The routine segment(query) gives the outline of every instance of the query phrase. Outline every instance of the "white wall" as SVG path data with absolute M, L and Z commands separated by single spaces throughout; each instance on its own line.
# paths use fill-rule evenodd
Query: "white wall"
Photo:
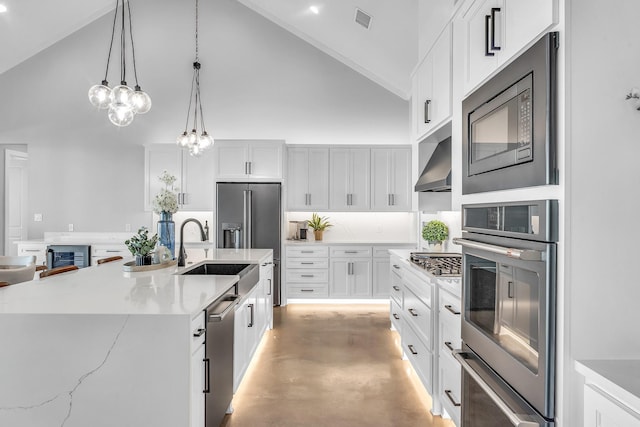
M 149 92 L 154 103 L 151 112 L 137 118 L 130 127 L 119 129 L 109 123 L 105 112 L 93 109 L 87 99 L 88 88 L 102 80 L 111 28 L 111 13 L 105 16 L 0 76 L 0 144 L 28 144 L 30 156 L 30 192 L 29 215 L 43 212 L 43 223 L 30 223 L 29 238 L 40 238 L 43 231 L 66 231 L 70 222 L 79 231 L 123 231 L 126 223 L 134 228 L 152 223 L 151 214 L 143 212 L 143 143 L 172 143 L 184 129 L 194 54 L 194 4 L 167 0 L 141 0 L 132 5 L 139 81 L 143 89 Z M 233 0 L 200 3 L 200 53 L 202 90 L 207 130 L 217 139 L 283 139 L 290 143 L 371 144 L 405 144 L 409 139 L 409 104 L 351 69 Z M 117 57 L 111 64 L 110 84 L 118 83 Z M 135 83 L 129 64 L 128 84 Z

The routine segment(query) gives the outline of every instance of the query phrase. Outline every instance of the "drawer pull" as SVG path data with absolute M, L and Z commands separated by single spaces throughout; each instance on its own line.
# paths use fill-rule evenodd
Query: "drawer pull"
M 418 353 L 415 349 L 413 345 L 409 345 L 407 346 L 410 351 L 413 355 L 417 355 Z
M 302 262 L 299 264 L 304 265 L 312 265 L 315 263 L 313 262 Z
M 448 398 L 455 407 L 460 407 L 461 405 L 461 403 L 455 401 L 455 400 L 452 396 L 452 391 L 450 390 L 444 390 L 445 393 Z
M 399 292 L 401 290 L 399 286 L 395 285 L 392 286 L 392 287 L 394 290 Z
M 314 253 L 314 251 L 312 250 L 301 250 L 301 253 Z
M 301 292 L 314 292 L 314 289 L 300 289 Z
M 445 340 L 444 344 L 450 351 L 454 351 L 454 349 L 451 342 L 446 342 Z
M 356 254 L 359 252 L 356 250 L 345 250 L 344 252 L 347 254 Z
M 207 330 L 203 328 L 199 328 L 193 333 L 193 337 L 199 337 L 203 335 L 206 331 Z
M 452 314 L 456 315 L 460 315 L 461 313 L 453 308 L 452 305 L 446 305 L 443 307 L 452 313 Z
M 393 316 L 396 320 L 400 320 L 400 318 L 398 314 L 394 313 L 393 312 Z
M 309 278 L 313 278 L 315 276 L 312 274 L 303 274 L 299 277 Z
M 409 309 L 408 310 L 408 311 L 412 316 L 417 317 L 418 317 L 418 315 L 415 311 L 415 309 L 411 308 Z
M 37 249 L 25 249 L 22 251 L 27 252 L 43 252 L 43 250 Z

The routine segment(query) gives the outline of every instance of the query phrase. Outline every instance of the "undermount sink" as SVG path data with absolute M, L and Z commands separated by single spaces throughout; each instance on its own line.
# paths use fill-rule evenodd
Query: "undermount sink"
M 249 292 L 258 283 L 259 277 L 259 269 L 257 264 L 226 264 L 207 262 L 206 261 L 188 268 L 177 274 L 184 275 L 238 275 L 240 278 L 237 289 L 237 293 L 242 296 Z

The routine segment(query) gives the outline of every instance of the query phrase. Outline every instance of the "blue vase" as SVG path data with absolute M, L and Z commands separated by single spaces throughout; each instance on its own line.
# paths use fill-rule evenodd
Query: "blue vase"
M 171 254 L 172 259 L 176 258 L 175 257 L 175 223 L 172 219 L 172 214 L 168 212 L 164 211 L 160 213 L 160 219 L 157 226 L 158 242 L 159 245 L 164 246 L 168 248 Z

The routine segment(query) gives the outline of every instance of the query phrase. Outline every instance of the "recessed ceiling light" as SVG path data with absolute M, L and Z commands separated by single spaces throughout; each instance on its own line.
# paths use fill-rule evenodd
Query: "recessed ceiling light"
M 316 6 L 310 6 L 309 10 L 314 14 L 319 14 L 319 8 Z
M 8 12 L 6 11 L 8 10 L 6 6 L 2 4 L 0 4 L 0 13 Z

